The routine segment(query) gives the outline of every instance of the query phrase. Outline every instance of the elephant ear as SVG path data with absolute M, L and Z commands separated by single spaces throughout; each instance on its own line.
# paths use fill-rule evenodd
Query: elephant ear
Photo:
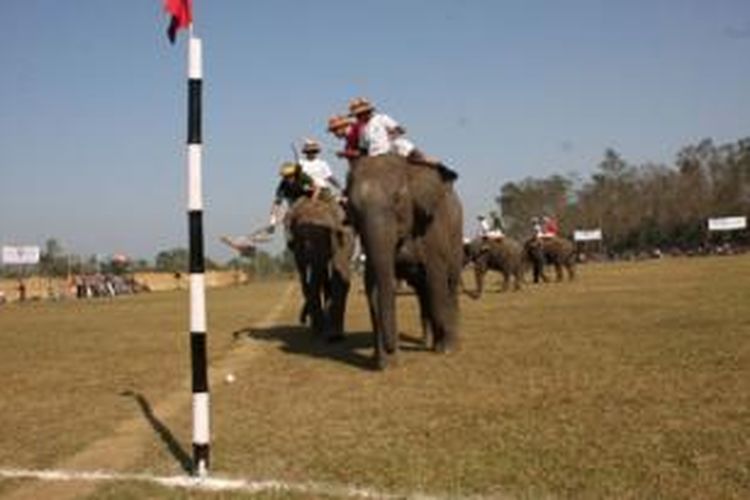
M 354 238 L 353 230 L 349 227 L 343 227 L 337 230 L 332 231 L 333 267 L 340 275 L 348 279 L 349 275 L 349 270 L 350 260 L 354 251 Z
M 434 169 L 427 166 L 408 163 L 406 160 L 402 160 L 407 171 L 408 187 L 415 210 L 420 214 L 428 218 L 432 217 L 441 201 L 447 194 L 452 189 L 452 185 L 445 182 L 441 179 L 439 173 Z
M 397 204 L 401 202 L 411 204 L 415 211 L 429 218 L 434 214 L 441 200 L 452 189 L 452 185 L 443 181 L 437 170 L 428 166 L 408 162 L 405 158 L 394 154 L 388 154 L 375 157 L 362 158 L 355 169 L 361 171 L 356 174 L 385 186 L 387 191 L 396 198 L 391 201 Z M 360 165 L 365 168 L 360 169 Z

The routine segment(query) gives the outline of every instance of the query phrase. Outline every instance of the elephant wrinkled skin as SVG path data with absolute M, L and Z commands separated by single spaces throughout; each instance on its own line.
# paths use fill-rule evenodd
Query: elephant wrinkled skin
M 403 158 L 393 155 L 384 155 L 375 157 L 365 157 L 353 162 L 349 173 L 347 189 L 351 215 L 366 255 L 365 282 L 373 328 L 375 347 L 375 360 L 379 368 L 385 368 L 398 351 L 398 334 L 396 317 L 395 288 L 397 279 L 404 279 L 414 288 L 419 300 L 423 325 L 433 336 L 433 350 L 444 352 L 451 350 L 456 346 L 458 331 L 458 288 L 462 263 L 462 207 L 452 185 L 442 181 L 436 170 L 407 163 Z

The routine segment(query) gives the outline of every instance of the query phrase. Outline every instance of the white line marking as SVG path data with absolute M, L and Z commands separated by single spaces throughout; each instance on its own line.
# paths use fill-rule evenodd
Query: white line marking
M 39 470 L 23 469 L 8 469 L 0 468 L 0 478 L 9 479 L 33 479 L 45 481 L 71 481 L 100 482 L 131 481 L 151 483 L 170 488 L 205 491 L 231 491 L 256 493 L 269 491 L 299 493 L 305 495 L 320 495 L 351 498 L 368 498 L 387 499 L 410 498 L 428 499 L 437 498 L 419 494 L 399 495 L 380 492 L 367 488 L 331 485 L 312 482 L 302 483 L 291 483 L 274 480 L 254 480 L 212 477 L 201 478 L 185 476 L 155 476 L 147 474 L 121 473 L 102 471 L 82 471 L 43 469 Z

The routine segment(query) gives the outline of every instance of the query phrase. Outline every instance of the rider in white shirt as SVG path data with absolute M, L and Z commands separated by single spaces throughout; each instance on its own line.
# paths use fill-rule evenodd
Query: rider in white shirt
M 321 150 L 320 145 L 315 141 L 310 139 L 306 139 L 303 145 L 302 150 L 304 157 L 299 160 L 303 172 L 310 176 L 319 188 L 324 188 L 330 190 L 334 187 L 340 191 L 342 186 L 333 175 L 331 168 L 326 161 L 318 157 Z
M 479 236 L 485 239 L 489 239 L 498 240 L 504 237 L 504 233 L 497 217 L 495 213 L 491 213 L 492 220 L 484 215 L 479 215 L 477 218 L 479 225 Z
M 404 157 L 407 157 L 414 152 L 415 148 L 414 144 L 403 136 L 403 129 L 394 119 L 387 115 L 383 114 L 374 114 L 364 127 L 362 136 L 364 143 L 363 145 L 370 156 L 376 156 L 392 152 Z
M 406 158 L 411 163 L 425 165 L 436 169 L 445 180 L 453 181 L 457 178 L 457 174 L 443 164 L 437 159 L 429 157 L 416 148 L 414 144 L 405 137 L 405 129 L 389 116 L 384 114 L 376 113 L 373 105 L 366 98 L 357 98 L 352 100 L 349 107 L 351 115 L 356 118 L 361 127 L 360 148 L 367 152 L 367 156 L 377 156 L 390 153 L 394 153 Z

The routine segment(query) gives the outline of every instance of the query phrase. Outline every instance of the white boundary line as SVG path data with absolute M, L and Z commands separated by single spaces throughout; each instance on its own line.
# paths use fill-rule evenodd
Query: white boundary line
M 121 473 L 98 470 L 94 471 L 79 471 L 56 469 L 26 469 L 0 468 L 0 479 L 32 479 L 46 481 L 121 482 L 131 481 L 150 483 L 170 488 L 176 488 L 188 490 L 218 492 L 224 491 L 253 493 L 268 492 L 288 492 L 306 495 L 322 495 L 349 498 L 359 498 L 390 499 L 411 498 L 423 500 L 438 498 L 421 494 L 397 495 L 354 486 L 328 485 L 314 482 L 292 483 L 275 480 L 258 480 L 212 477 L 201 478 L 186 476 L 157 476 L 141 473 Z

